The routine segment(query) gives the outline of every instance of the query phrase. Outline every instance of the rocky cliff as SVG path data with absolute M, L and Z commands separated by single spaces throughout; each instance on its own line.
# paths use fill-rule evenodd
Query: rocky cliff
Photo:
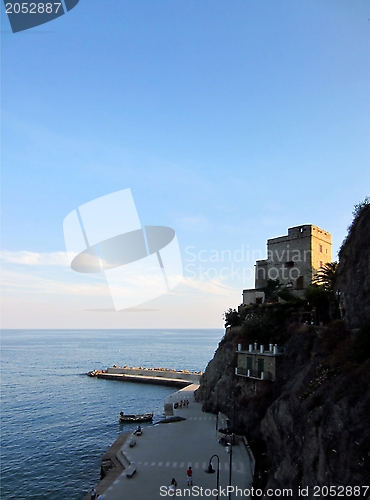
M 365 204 L 360 208 L 359 213 L 349 229 L 349 233 L 343 244 L 339 254 L 340 260 L 339 269 L 338 288 L 341 293 L 341 302 L 345 313 L 344 317 L 348 328 L 359 328 L 370 316 L 370 212 L 370 204 Z
M 345 298 L 346 322 L 339 320 L 323 327 L 307 325 L 289 317 L 289 310 L 285 310 L 283 320 L 280 306 L 265 308 L 270 321 L 277 326 L 269 330 L 270 340 L 284 345 L 283 354 L 279 357 L 275 381 L 253 379 L 235 375 L 237 343 L 248 345 L 256 340 L 255 317 L 240 327 L 229 328 L 204 374 L 196 398 L 203 403 L 203 410 L 212 412 L 221 411 L 228 415 L 236 432 L 247 436 L 257 461 L 254 486 L 265 488 L 294 488 L 296 499 L 298 488 L 308 488 L 308 498 L 325 498 L 324 494 L 314 495 L 314 486 L 336 487 L 339 493 L 342 486 L 362 486 L 370 484 L 370 321 L 365 322 L 370 317 L 369 270 L 370 240 L 370 208 L 366 206 L 352 226 L 341 252 L 340 273 L 341 289 Z M 363 488 L 360 495 L 353 494 L 354 490 L 345 490 L 344 497 L 363 498 Z M 257 342 L 266 343 L 266 334 Z

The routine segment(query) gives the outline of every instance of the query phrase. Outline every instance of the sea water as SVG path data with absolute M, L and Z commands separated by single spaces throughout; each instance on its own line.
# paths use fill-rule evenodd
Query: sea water
M 3 330 L 1 341 L 2 370 L 1 377 L 2 394 L 1 417 L 1 499 L 81 500 L 88 490 L 99 482 L 101 457 L 121 432 L 132 431 L 136 425 L 119 423 L 118 412 L 139 413 L 154 411 L 156 420 L 162 416 L 165 398 L 177 389 L 168 387 L 91 378 L 86 376 L 87 372 L 94 369 L 103 369 L 114 364 L 121 366 L 161 367 L 197 371 L 204 370 L 223 335 L 223 330 L 180 330 Z

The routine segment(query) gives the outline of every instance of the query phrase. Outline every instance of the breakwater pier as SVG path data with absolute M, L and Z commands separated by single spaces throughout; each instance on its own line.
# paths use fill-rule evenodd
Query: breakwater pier
M 200 378 L 203 372 L 191 372 L 187 370 L 179 370 L 160 368 L 127 367 L 129 366 L 119 367 L 114 365 L 104 370 L 94 370 L 87 373 L 87 375 L 91 377 L 102 378 L 113 380 L 127 381 L 132 382 L 162 385 L 178 387 L 185 387 L 191 384 L 199 384 Z

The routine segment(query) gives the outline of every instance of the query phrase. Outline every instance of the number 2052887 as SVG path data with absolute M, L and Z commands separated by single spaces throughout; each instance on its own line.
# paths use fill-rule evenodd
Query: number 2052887
M 53 13 L 57 13 L 60 8 L 62 4 L 59 2 L 49 3 L 21 2 L 23 3 L 6 3 L 6 14 L 41 14 L 45 13 L 49 14 Z

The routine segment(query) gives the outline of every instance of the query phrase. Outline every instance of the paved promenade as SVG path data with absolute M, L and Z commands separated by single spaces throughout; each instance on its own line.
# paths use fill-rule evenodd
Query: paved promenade
M 229 468 L 230 456 L 225 447 L 219 444 L 216 435 L 216 416 L 202 412 L 200 403 L 193 402 L 193 394 L 198 385 L 190 385 L 167 398 L 166 403 L 174 403 L 183 399 L 189 399 L 190 403 L 188 408 L 184 407 L 174 411 L 174 415 L 186 417 L 184 421 L 155 425 L 151 427 L 145 427 L 142 435 L 137 437 L 130 437 L 122 447 L 123 454 L 136 468 L 136 473 L 129 479 L 124 472 L 113 482 L 103 494 L 104 500 L 156 500 L 167 497 L 167 488 L 174 476 L 178 484 L 176 496 L 190 496 L 183 491 L 187 488 L 186 479 L 186 470 L 190 464 L 193 470 L 193 483 L 194 491 L 192 496 L 206 497 L 205 489 L 216 489 L 217 473 L 211 474 L 205 473 L 211 456 L 215 454 L 219 456 L 220 468 L 220 487 L 225 488 L 224 494 L 220 494 L 219 498 L 227 498 L 226 488 L 229 484 Z M 250 487 L 252 480 L 248 455 L 243 444 L 233 446 L 232 463 L 232 485 L 244 489 Z M 213 467 L 217 470 L 218 461 L 216 457 L 212 460 Z M 130 439 L 136 442 L 135 446 L 129 447 Z M 208 494 L 209 499 L 217 497 Z M 200 488 L 204 488 L 202 496 Z M 236 498 L 234 493 L 230 498 Z M 222 427 L 221 421 L 218 427 Z M 194 494 L 197 488 L 198 494 Z

